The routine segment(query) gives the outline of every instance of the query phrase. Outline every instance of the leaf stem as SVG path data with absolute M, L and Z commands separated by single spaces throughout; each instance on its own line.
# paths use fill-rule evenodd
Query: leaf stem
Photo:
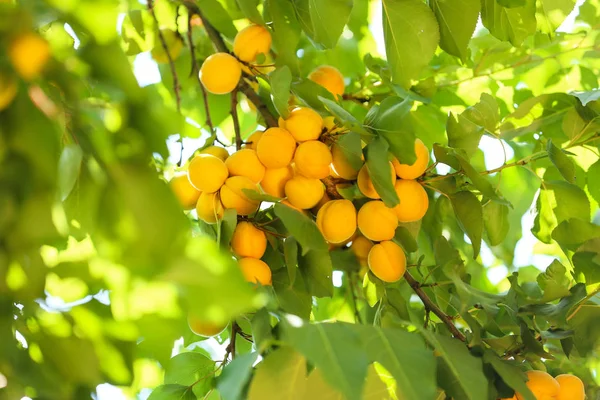
M 231 92 L 231 116 L 232 116 L 235 135 L 236 150 L 240 150 L 242 147 L 242 140 L 241 136 L 239 120 L 237 110 L 237 88 Z

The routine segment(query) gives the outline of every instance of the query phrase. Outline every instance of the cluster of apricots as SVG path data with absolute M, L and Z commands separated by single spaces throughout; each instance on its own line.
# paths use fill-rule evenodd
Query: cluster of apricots
M 583 382 L 576 376 L 569 374 L 565 374 L 559 375 L 554 378 L 549 374 L 543 371 L 533 370 L 527 372 L 528 381 L 526 382 L 527 386 L 534 395 L 537 400 L 584 400 L 586 396 Z M 517 393 L 510 399 L 503 400 L 525 400 L 521 394 Z

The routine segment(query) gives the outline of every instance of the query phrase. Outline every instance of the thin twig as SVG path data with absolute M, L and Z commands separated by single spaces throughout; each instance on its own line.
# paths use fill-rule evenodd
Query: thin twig
M 362 320 L 358 309 L 357 302 L 357 297 L 355 291 L 355 286 L 354 273 L 349 271 L 348 276 L 348 283 L 354 310 L 355 322 L 361 324 L 362 324 Z
M 237 96 L 237 88 L 231 92 L 231 115 L 233 120 L 233 124 L 235 135 L 236 150 L 240 150 L 242 147 L 242 141 L 239 120 L 237 110 L 237 103 L 238 105 Z
M 231 326 L 230 341 L 226 348 L 226 351 L 223 363 L 226 363 L 229 357 L 230 354 L 232 359 L 232 361 L 235 357 L 236 349 L 236 337 L 239 331 L 241 330 L 237 322 L 233 321 Z

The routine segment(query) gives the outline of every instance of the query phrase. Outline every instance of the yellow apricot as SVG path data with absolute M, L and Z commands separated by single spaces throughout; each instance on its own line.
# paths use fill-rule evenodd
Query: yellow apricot
M 308 178 L 301 175 L 297 175 L 285 183 L 285 193 L 289 202 L 294 206 L 300 209 L 309 209 L 315 206 L 323 196 L 325 192 L 324 184 L 318 179 Z
M 584 400 L 586 395 L 585 394 L 585 388 L 583 382 L 576 376 L 569 374 L 563 374 L 556 376 L 555 380 L 558 382 L 560 388 L 556 400 Z
M 183 208 L 187 210 L 192 209 L 195 207 L 201 192 L 191 185 L 187 173 L 186 174 L 178 175 L 172 178 L 169 183 L 171 189 L 180 203 Z
M 272 285 L 272 274 L 270 269 L 267 264 L 263 261 L 259 259 L 253 258 L 243 258 L 239 260 L 239 265 L 246 281 L 254 283 L 259 283 L 263 286 Z
M 322 65 L 313 70 L 309 75 L 308 78 L 313 81 L 322 86 L 326 89 L 336 97 L 343 95 L 345 88 L 344 78 L 338 69 L 332 66 Z
M 275 128 L 270 128 L 265 131 L 258 142 L 256 151 L 259 159 L 266 168 L 282 168 L 288 166 L 292 161 L 296 147 L 296 143 L 292 135 L 285 129 L 273 127 Z
M 319 201 L 311 210 L 313 213 L 317 214 L 322 207 L 326 204 L 332 200 L 329 196 L 325 190 L 325 192 L 322 197 Z
M 262 131 L 256 131 L 250 135 L 246 140 L 245 148 L 250 148 L 256 151 L 258 143 L 264 132 Z
M 203 192 L 213 193 L 219 190 L 228 177 L 229 172 L 225 164 L 221 159 L 209 154 L 200 154 L 193 158 L 188 167 L 188 174 L 191 184 L 197 189 Z
M 173 61 L 178 58 L 184 46 L 183 40 L 175 31 L 168 29 L 160 29 L 170 56 Z M 154 47 L 151 51 L 152 58 L 158 63 L 169 63 L 169 58 L 162 44 L 158 35 L 157 34 Z
M 335 117 L 331 116 L 326 116 L 328 117 L 323 118 L 323 124 L 325 129 L 329 132 L 329 131 L 333 131 L 337 129 L 337 127 L 335 124 Z
M 0 75 L 0 111 L 1 111 L 8 107 L 12 102 L 16 96 L 18 89 L 16 81 L 6 76 Z
M 376 190 L 370 177 L 368 169 L 366 163 L 360 170 L 357 177 L 357 181 L 358 187 L 361 193 L 365 196 L 372 199 L 379 199 L 380 197 Z M 396 175 L 392 164 L 390 161 L 390 174 L 392 185 L 396 183 Z
M 392 239 L 395 235 L 395 231 L 398 225 L 398 220 L 393 208 L 388 208 L 381 200 L 375 200 L 365 203 L 359 210 L 357 219 L 358 223 L 358 227 L 362 234 L 367 238 L 374 241 L 383 241 Z
M 241 76 L 241 69 L 239 61 L 234 57 L 227 53 L 215 53 L 208 57 L 202 64 L 199 74 L 201 81 L 206 90 L 214 94 L 226 94 L 231 92 L 237 86 Z
M 192 315 L 188 315 L 188 325 L 190 329 L 194 334 L 205 337 L 210 337 L 215 336 L 219 334 L 224 331 L 228 324 L 223 325 L 219 325 L 209 322 L 200 319 Z
M 225 165 L 227 166 L 230 176 L 245 176 L 251 179 L 255 183 L 260 183 L 265 174 L 265 167 L 259 160 L 255 150 L 249 149 L 241 149 L 233 154 L 225 161 Z
M 400 200 L 400 202 L 394 209 L 400 222 L 411 222 L 420 220 L 424 216 L 428 209 L 429 201 L 426 191 L 421 184 L 414 180 L 410 180 L 398 179 L 395 185 L 395 190 Z
M 281 168 L 267 168 L 264 175 L 263 179 L 260 184 L 264 192 L 272 196 L 281 198 L 285 197 L 285 185 L 288 181 L 294 177 L 294 172 L 292 166 L 288 166 Z
M 406 257 L 402 249 L 398 245 L 391 241 L 382 241 L 382 242 L 373 246 L 369 252 L 368 257 L 368 265 L 373 274 L 383 281 L 386 282 L 395 282 L 402 278 L 406 270 Z
M 411 165 L 401 164 L 395 157 L 392 162 L 398 177 L 404 179 L 415 179 L 423 175 L 426 170 L 429 163 L 429 151 L 425 145 L 420 139 L 415 139 L 415 151 L 417 158 L 415 162 Z
M 268 54 L 270 50 L 272 40 L 270 32 L 264 27 L 260 25 L 249 25 L 237 33 L 234 39 L 233 47 L 233 51 L 237 58 L 248 63 L 254 61 L 259 54 Z
M 260 230 L 251 223 L 243 220 L 242 222 L 238 223 L 232 236 L 231 243 L 232 250 L 237 256 L 242 257 L 256 258 L 259 259 L 263 256 L 266 250 L 267 242 L 266 236 L 264 231 Z
M 209 154 L 215 156 L 223 161 L 224 161 L 229 157 L 229 153 L 228 152 L 225 148 L 217 146 L 212 145 L 200 151 L 200 154 Z
M 323 179 L 329 175 L 330 169 L 329 169 L 332 159 L 331 153 L 327 145 L 317 140 L 310 140 L 300 144 L 296 150 L 294 158 L 294 162 L 298 172 L 302 175 L 309 178 Z
M 211 224 L 215 224 L 223 218 L 224 209 L 220 199 L 219 193 L 210 193 L 202 192 L 200 195 L 196 204 L 196 211 L 198 218 L 206 223 Z
M 368 256 L 369 252 L 373 246 L 373 244 L 370 240 L 363 236 L 359 235 L 353 239 L 352 243 L 350 247 L 353 252 L 358 260 L 361 266 L 366 266 L 367 264 Z
M 343 199 L 341 200 L 335 200 L 327 202 L 319 211 L 317 215 L 316 223 L 324 238 L 329 242 L 335 244 L 341 243 L 351 238 L 355 233 L 357 226 L 357 221 L 356 210 L 353 204 L 350 200 Z
M 324 124 L 323 118 L 315 111 L 306 107 L 298 107 L 291 111 L 287 119 L 280 121 L 280 127 L 289 131 L 295 139 L 296 141 L 301 142 L 312 140 L 316 140 L 320 137 Z
M 247 197 L 243 190 L 246 189 L 258 191 L 257 185 L 248 178 L 243 176 L 235 176 L 227 179 L 222 187 L 220 191 L 221 201 L 223 205 L 226 209 L 235 209 L 238 215 L 248 215 L 254 212 L 258 209 L 260 203 Z
M 355 180 L 360 172 L 351 166 L 340 145 L 334 143 L 331 148 L 332 158 L 332 165 L 335 172 L 340 177 L 347 180 Z
M 12 64 L 17 72 L 23 79 L 28 80 L 36 78 L 41 72 L 47 63 L 50 57 L 50 47 L 47 41 L 35 33 L 26 33 L 14 39 L 9 45 L 8 54 Z
M 536 400 L 555 400 L 559 393 L 560 387 L 558 382 L 550 375 L 543 371 L 531 370 L 526 372 L 528 380 L 526 383 L 527 387 L 529 388 L 536 398 Z M 524 397 L 519 393 L 517 393 L 517 400 L 524 400 Z

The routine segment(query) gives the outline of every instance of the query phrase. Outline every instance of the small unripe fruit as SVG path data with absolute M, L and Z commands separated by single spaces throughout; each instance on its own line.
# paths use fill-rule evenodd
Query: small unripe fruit
M 231 241 L 231 246 L 234 253 L 240 257 L 246 257 L 260 259 L 266 251 L 267 241 L 265 233 L 257 228 L 250 222 L 243 221 L 238 223 L 234 231 Z
M 264 133 L 258 142 L 257 149 L 258 158 L 265 167 L 270 168 L 282 168 L 288 166 L 293 159 L 296 148 L 296 142 L 291 134 L 287 130 L 280 128 L 269 128 Z
M 585 388 L 583 382 L 576 376 L 569 374 L 563 374 L 556 376 L 555 380 L 558 382 L 560 388 L 556 400 L 584 400 L 586 395 L 585 394 Z
M 426 214 L 429 204 L 429 200 L 426 192 L 422 185 L 414 180 L 410 180 L 398 179 L 395 185 L 395 190 L 400 200 L 400 202 L 394 209 L 398 218 L 399 222 L 411 222 L 420 220 Z
M 285 197 L 285 185 L 288 181 L 294 177 L 294 172 L 291 166 L 280 168 L 270 168 L 266 169 L 263 179 L 260 184 L 264 192 L 272 196 L 281 198 Z
M 175 31 L 168 29 L 161 29 L 161 33 L 165 41 L 165 43 L 172 61 L 176 60 L 179 56 L 184 46 L 184 43 L 182 39 Z M 158 63 L 169 63 L 169 58 L 162 44 L 157 33 L 154 47 L 151 51 L 152 58 Z
M 375 241 L 381 241 L 390 240 L 394 237 L 398 222 L 397 216 L 392 208 L 388 208 L 382 201 L 377 200 L 365 203 L 359 210 L 357 219 L 358 223 L 358 227 L 362 234 L 369 239 Z
M 557 381 L 550 375 L 543 371 L 531 370 L 526 372 L 528 380 L 526 383 L 527 386 L 535 396 L 537 400 L 556 400 L 560 387 Z M 517 393 L 517 400 L 524 400 L 524 397 L 519 393 Z
M 219 192 L 214 193 L 210 193 L 202 192 L 199 197 L 196 206 L 196 211 L 199 219 L 209 224 L 215 224 L 223 218 L 224 211 L 223 206 L 220 200 Z
M 258 191 L 258 186 L 249 179 L 249 178 L 241 176 L 229 177 L 220 189 L 221 202 L 226 209 L 235 209 L 238 215 L 248 215 L 253 213 L 258 210 L 259 202 L 248 198 L 243 189 Z
M 204 337 L 210 337 L 215 336 L 223 332 L 228 325 L 217 325 L 213 323 L 206 322 L 192 315 L 188 315 L 188 325 L 191 331 L 195 334 Z
M 327 145 L 319 141 L 312 140 L 301 143 L 296 150 L 294 158 L 294 162 L 298 172 L 305 177 L 310 178 L 323 179 L 330 175 L 330 166 L 332 159 L 331 153 Z
M 340 177 L 347 180 L 356 180 L 359 172 L 360 171 L 353 168 L 348 161 L 340 145 L 336 143 L 331 146 L 332 162 L 333 168 L 336 174 Z
M 201 154 L 194 157 L 190 163 L 188 169 L 188 174 L 191 184 L 197 189 L 203 192 L 213 193 L 219 190 L 222 185 L 223 185 L 229 174 L 226 166 L 222 160 L 210 154 Z
M 262 131 L 256 131 L 250 135 L 246 140 L 246 145 L 243 147 L 250 148 L 256 151 L 258 143 L 264 132 Z
M 272 274 L 270 269 L 266 263 L 259 259 L 253 258 L 243 258 L 239 260 L 239 265 L 246 281 L 254 283 L 258 283 L 264 286 L 272 285 Z
M 382 242 L 373 246 L 369 252 L 368 257 L 368 266 L 372 273 L 384 282 L 396 282 L 403 276 L 406 270 L 406 257 L 402 249 L 396 243 L 389 241 L 382 241 Z
M 225 148 L 217 146 L 212 145 L 200 151 L 200 154 L 209 154 L 214 156 L 224 161 L 229 157 L 229 153 L 228 152 Z
M 201 192 L 191 185 L 187 173 L 186 174 L 180 175 L 173 177 L 169 183 L 171 189 L 184 209 L 187 210 L 193 209 L 195 207 Z
M 318 227 L 324 237 L 329 243 L 338 244 L 350 239 L 355 233 L 357 226 L 357 219 L 356 210 L 351 200 L 334 200 L 327 203 L 318 211 L 316 222 Z
M 285 193 L 289 202 L 294 206 L 300 209 L 309 209 L 315 206 L 323 196 L 325 192 L 325 188 L 323 184 L 320 180 L 312 178 L 307 178 L 301 175 L 297 175 L 288 181 L 285 186 Z
M 225 161 L 225 165 L 227 166 L 230 176 L 246 176 L 255 183 L 260 183 L 265 175 L 265 167 L 259 160 L 255 151 L 251 149 L 241 149 L 233 154 Z
M 215 53 L 208 57 L 202 64 L 199 74 L 202 83 L 206 90 L 214 94 L 226 94 L 231 92 L 237 86 L 241 76 L 241 67 L 239 61 L 234 57 L 227 53 Z
M 306 107 L 299 107 L 292 110 L 290 114 L 286 120 L 280 123 L 280 127 L 289 131 L 297 142 L 302 142 L 312 140 L 316 140 L 320 137 L 324 124 L 322 117 L 315 111 Z
M 238 32 L 234 39 L 233 50 L 234 54 L 241 60 L 247 62 L 253 62 L 259 54 L 268 54 L 270 50 L 272 40 L 270 32 L 265 27 L 258 25 L 250 25 Z
M 396 173 L 399 178 L 406 179 L 415 179 L 423 175 L 426 170 L 429 163 L 429 151 L 425 145 L 420 139 L 416 139 L 415 144 L 415 151 L 417 159 L 412 165 L 402 164 L 395 158 L 392 162 Z
M 373 244 L 370 240 L 363 236 L 358 236 L 354 238 L 350 247 L 353 252 L 358 260 L 361 266 L 366 266 L 367 264 L 368 256 L 369 252 L 373 246 Z
M 343 75 L 334 67 L 326 65 L 323 65 L 318 67 L 309 74 L 308 78 L 313 81 L 322 86 L 326 89 L 336 97 L 343 95 L 345 89 L 345 85 Z
M 357 181 L 358 187 L 362 194 L 367 197 L 373 199 L 379 199 L 381 196 L 377 192 L 370 177 L 368 169 L 366 163 L 360 170 L 358 174 Z M 390 161 L 390 178 L 392 185 L 396 183 L 396 175 L 392 164 Z
M 40 36 L 34 33 L 26 33 L 16 38 L 9 44 L 8 53 L 11 62 L 17 73 L 25 80 L 31 80 L 35 78 L 40 74 L 50 58 L 50 47 L 47 41 Z

